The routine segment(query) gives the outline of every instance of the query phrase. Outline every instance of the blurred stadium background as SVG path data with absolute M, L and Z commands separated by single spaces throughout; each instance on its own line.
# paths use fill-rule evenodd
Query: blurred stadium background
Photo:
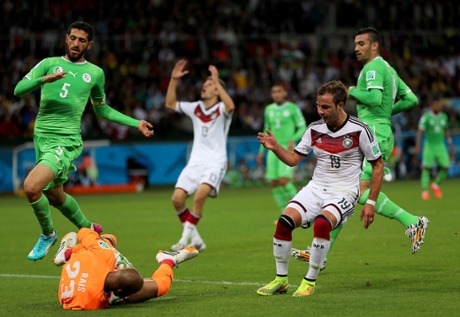
M 263 126 L 263 107 L 270 103 L 270 86 L 275 81 L 284 80 L 290 88 L 290 99 L 300 106 L 308 123 L 318 119 L 314 105 L 314 94 L 320 83 L 337 78 L 349 85 L 355 83 L 362 65 L 357 62 L 353 50 L 354 32 L 364 26 L 375 26 L 383 36 L 383 56 L 393 65 L 419 98 L 420 106 L 413 110 L 393 117 L 397 143 L 393 165 L 395 178 L 418 178 L 419 167 L 413 160 L 412 153 L 418 119 L 427 108 L 432 95 L 442 95 L 458 153 L 449 173 L 450 178 L 460 176 L 460 28 L 460 2 L 446 0 L 408 1 L 382 0 L 378 1 L 264 0 L 227 1 L 223 0 L 187 1 L 140 0 L 136 1 L 5 1 L 1 3 L 0 50 L 0 192 L 9 192 L 18 186 L 33 162 L 33 152 L 29 143 L 32 139 L 34 120 L 38 110 L 39 90 L 22 99 L 13 97 L 14 86 L 32 67 L 45 57 L 63 54 L 65 34 L 70 23 L 79 19 L 91 23 L 95 29 L 95 45 L 86 58 L 104 69 L 106 76 L 106 92 L 109 105 L 129 115 L 152 122 L 155 128 L 155 138 L 146 141 L 127 128 L 98 120 L 89 104 L 84 114 L 81 127 L 82 134 L 99 170 L 97 183 L 102 184 L 125 183 L 143 176 L 148 185 L 173 184 L 185 161 L 192 136 L 189 121 L 164 109 L 163 104 L 172 65 L 180 58 L 188 59 L 190 72 L 179 87 L 178 98 L 184 100 L 197 100 L 209 63 L 217 66 L 237 107 L 230 131 L 229 150 L 231 168 L 227 182 L 235 185 L 248 180 L 260 179 L 261 172 L 255 165 L 254 158 L 258 147 L 255 135 Z M 309 175 L 309 166 L 299 168 L 298 179 Z M 347 107 L 353 114 L 354 108 L 351 102 Z

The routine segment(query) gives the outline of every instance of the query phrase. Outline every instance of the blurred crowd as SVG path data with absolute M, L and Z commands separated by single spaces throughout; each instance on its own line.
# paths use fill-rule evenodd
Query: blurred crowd
M 289 85 L 290 99 L 300 106 L 308 123 L 317 119 L 314 98 L 315 90 L 325 81 L 338 78 L 348 85 L 355 84 L 362 66 L 356 60 L 353 50 L 354 31 L 364 26 L 374 26 L 380 30 L 383 38 L 383 57 L 393 65 L 419 98 L 421 107 L 394 117 L 396 127 L 402 131 L 415 129 L 421 113 L 427 108 L 431 96 L 438 95 L 448 98 L 460 97 L 460 3 L 446 0 L 389 0 L 371 1 L 337 0 L 333 1 L 317 0 L 251 0 L 237 1 L 215 0 L 139 0 L 118 2 L 82 0 L 15 1 L 5 0 L 1 2 L 0 14 L 3 22 L 0 26 L 0 138 L 31 138 L 39 101 L 39 91 L 20 99 L 13 96 L 14 85 L 44 57 L 63 55 L 65 34 L 71 22 L 82 19 L 95 27 L 95 45 L 86 58 L 104 69 L 106 76 L 107 103 L 122 112 L 140 119 L 146 119 L 154 124 L 156 136 L 159 140 L 174 139 L 189 133 L 190 125 L 181 117 L 165 110 L 163 104 L 171 70 L 178 58 L 187 58 L 189 73 L 180 83 L 178 94 L 180 100 L 198 100 L 202 82 L 208 77 L 207 66 L 212 63 L 217 66 L 237 107 L 229 135 L 253 134 L 263 127 L 263 108 L 270 103 L 270 87 L 274 82 L 283 81 Z M 88 106 L 82 118 L 82 135 L 86 138 L 109 137 L 114 140 L 125 140 L 130 137 L 131 129 L 115 124 L 98 121 L 93 112 L 92 107 Z M 459 113 L 452 108 L 445 108 L 449 113 L 452 129 L 459 129 Z M 348 108 L 353 113 L 353 103 Z

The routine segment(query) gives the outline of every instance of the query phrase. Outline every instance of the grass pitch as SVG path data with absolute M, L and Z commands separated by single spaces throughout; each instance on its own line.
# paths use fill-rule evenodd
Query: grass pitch
M 356 316 L 454 316 L 459 314 L 460 274 L 460 210 L 457 198 L 460 179 L 449 179 L 442 184 L 444 199 L 421 201 L 419 181 L 400 181 L 384 184 L 383 191 L 402 207 L 416 215 L 424 215 L 430 219 L 424 245 L 419 253 L 414 255 L 410 251 L 410 241 L 404 234 L 404 228 L 396 221 L 377 216 L 369 230 L 364 230 L 358 217 L 362 208 L 358 207 L 335 244 L 329 258 L 327 268 L 319 275 L 316 293 L 307 298 L 292 298 L 292 294 L 307 271 L 307 264 L 291 259 L 289 276 L 290 288 L 286 295 L 259 297 L 255 292 L 258 287 L 271 281 L 275 276 L 275 267 L 272 252 L 273 221 L 279 216 L 269 187 L 231 189 L 223 188 L 219 197 L 207 201 L 202 219 L 198 228 L 208 247 L 196 258 L 175 268 L 175 280 L 169 293 L 162 297 L 143 303 L 118 307 L 96 312 L 86 312 L 82 314 L 106 316 Z M 38 238 L 39 227 L 25 198 L 0 195 L 1 233 L 3 239 L 0 245 L 0 316 L 67 316 L 81 313 L 63 311 L 56 297 L 60 271 L 51 261 L 57 249 L 57 243 L 43 261 L 31 262 L 26 256 Z M 157 266 L 155 256 L 158 249 L 167 249 L 180 238 L 181 226 L 170 202 L 173 186 L 166 188 L 152 188 L 143 193 L 129 194 L 75 196 L 81 207 L 91 221 L 101 223 L 105 232 L 117 234 L 119 248 L 145 277 L 151 276 Z M 56 209 L 52 209 L 53 219 L 60 238 L 67 232 L 77 230 Z M 310 244 L 313 230 L 295 229 L 293 237 L 293 247 L 304 248 Z

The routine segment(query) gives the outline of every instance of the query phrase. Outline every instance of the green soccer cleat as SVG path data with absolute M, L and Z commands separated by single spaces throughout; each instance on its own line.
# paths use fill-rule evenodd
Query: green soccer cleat
M 278 278 L 278 276 L 275 280 L 257 290 L 257 294 L 264 296 L 268 296 L 273 295 L 278 293 L 281 294 L 286 293 L 288 289 L 288 282 L 287 278 Z
M 301 284 L 293 294 L 292 296 L 295 297 L 301 297 L 308 296 L 313 294 L 315 290 L 315 287 L 316 283 L 314 282 L 310 282 L 304 279 L 303 279 Z

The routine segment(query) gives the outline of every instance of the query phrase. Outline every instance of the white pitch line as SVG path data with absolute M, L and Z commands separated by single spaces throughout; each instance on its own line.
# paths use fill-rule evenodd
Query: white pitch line
M 239 282 L 223 281 L 219 281 L 187 280 L 175 279 L 174 282 L 188 283 L 203 284 L 227 285 L 231 285 L 252 286 L 258 286 L 263 285 L 263 283 L 249 282 Z M 58 279 L 61 277 L 59 276 L 37 275 L 14 274 L 0 274 L 0 277 L 23 278 L 49 279 Z

